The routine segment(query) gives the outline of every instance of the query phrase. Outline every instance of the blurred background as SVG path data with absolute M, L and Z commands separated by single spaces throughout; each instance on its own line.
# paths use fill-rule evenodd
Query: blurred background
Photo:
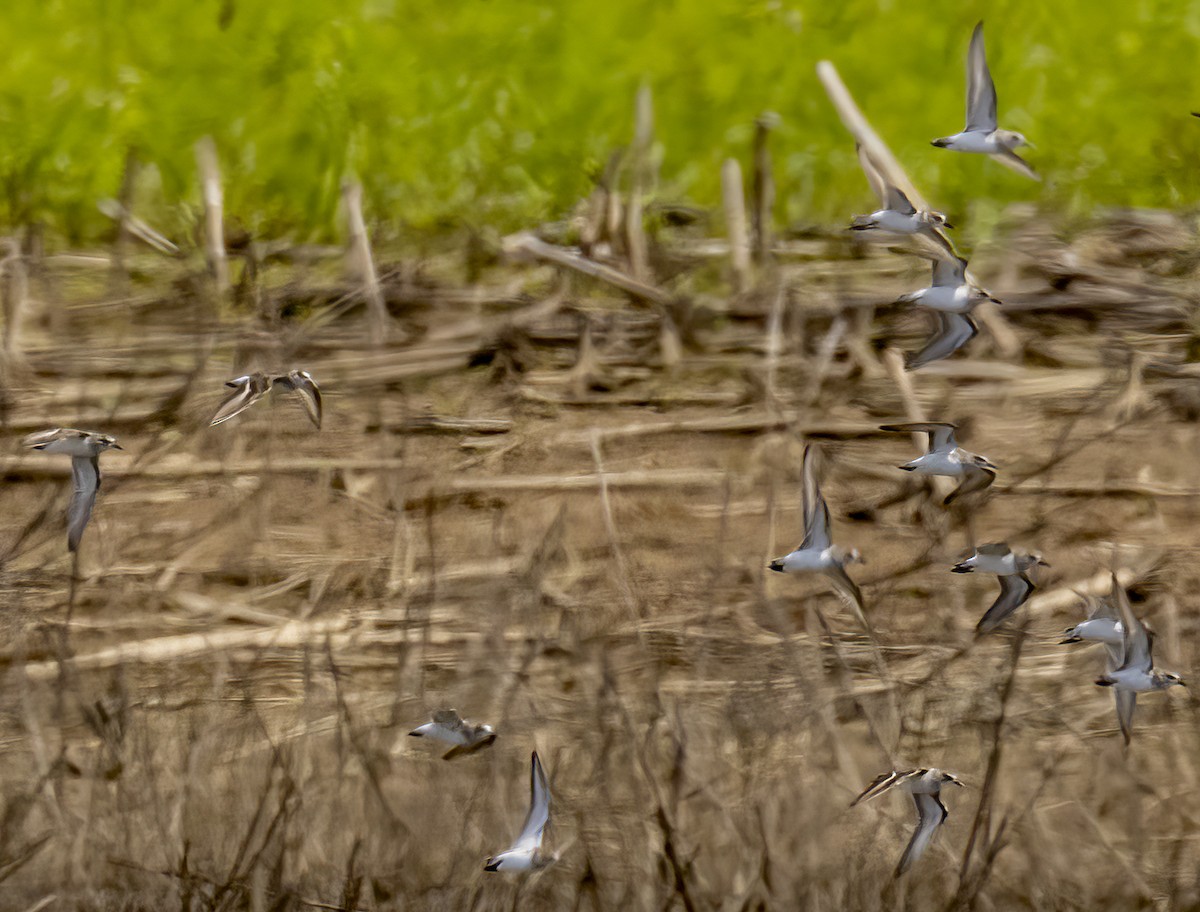
M 12 5 L 0 65 L 0 759 L 0 907 L 25 912 L 344 910 L 923 910 L 1200 908 L 1200 703 L 1182 688 L 1140 698 L 1131 746 L 1120 735 L 1099 649 L 1059 642 L 1115 574 L 1157 634 L 1155 661 L 1193 679 L 1200 650 L 1196 464 L 1200 403 L 1197 199 L 1200 3 L 931 3 L 329 2 L 152 4 L 106 0 Z M 875 202 L 814 67 L 828 58 L 930 203 L 948 212 L 976 277 L 1001 300 L 963 351 L 913 372 L 902 364 L 931 334 L 926 315 L 893 302 L 930 281 L 929 263 L 844 229 Z M 966 43 L 982 17 L 1003 125 L 1027 134 L 1042 183 L 928 143 L 962 126 Z M 868 630 L 823 579 L 767 571 L 803 537 L 799 470 L 806 445 L 817 447 L 835 543 L 858 548 Z M 918 444 L 879 425 L 923 418 L 958 422 L 963 445 L 1000 467 L 988 494 L 945 508 L 938 491 L 898 470 Z M 965 780 L 928 852 L 903 879 L 891 874 L 916 824 L 911 800 L 898 793 L 849 809 L 860 789 L 888 768 L 943 766 Z M 115 434 L 124 448 L 100 456 L 103 486 L 77 555 L 66 549 L 71 460 L 22 447 L 23 436 L 58 425 Z M 995 633 L 977 638 L 974 626 L 1000 590 L 994 576 L 948 572 L 973 545 L 999 541 L 1045 556 L 1032 599 Z M 486 874 L 483 861 L 515 839 L 528 805 L 530 751 L 539 751 L 554 795 L 545 848 L 562 859 L 528 878 Z M 320 429 L 282 389 L 214 428 L 231 377 L 308 369 L 325 396 Z M 455 760 L 407 732 L 447 707 L 498 731 L 494 746 Z
M 102 3 L 17 4 L 6 17 L 9 51 L 0 62 L 1 218 L 15 224 L 42 221 L 74 242 L 93 241 L 108 228 L 93 203 L 116 192 L 129 148 L 149 165 L 140 197 L 151 215 L 165 217 L 198 200 L 190 148 L 199 135 L 215 136 L 224 167 L 239 178 L 228 186 L 229 208 L 257 232 L 317 240 L 334 236 L 339 182 L 353 174 L 364 182 L 369 215 L 390 233 L 438 231 L 461 225 L 504 231 L 559 215 L 585 193 L 615 147 L 629 142 L 631 98 L 644 83 L 655 97 L 664 194 L 709 206 L 718 200 L 718 168 L 724 157 L 744 155 L 756 116 L 769 109 L 782 116 L 776 151 L 782 224 L 805 225 L 839 220 L 868 198 L 853 152 L 814 76 L 818 59 L 833 59 L 870 118 L 936 205 L 985 236 L 1003 204 L 1030 199 L 1053 211 L 1082 215 L 1093 205 L 1190 206 L 1199 194 L 1200 123 L 1187 115 L 1200 105 L 1200 76 L 1190 64 L 1200 33 L 1200 3 L 1139 0 L 1059 7 L 1032 0 L 901 2 L 675 2 L 647 7 L 635 2 L 469 2 L 436 6 L 399 0 L 275 4 L 222 0 L 180 6 L 107 0 Z M 979 159 L 934 152 L 927 143 L 962 127 L 965 57 L 971 27 L 984 18 L 989 61 L 997 83 L 1002 125 L 1025 133 L 1038 147 L 1033 159 L 1048 180 L 1036 189 Z

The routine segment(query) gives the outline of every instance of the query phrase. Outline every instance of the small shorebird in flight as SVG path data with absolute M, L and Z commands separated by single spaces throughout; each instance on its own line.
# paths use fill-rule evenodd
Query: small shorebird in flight
M 531 792 L 530 807 L 519 836 L 507 850 L 489 858 L 483 869 L 488 872 L 537 870 L 549 866 L 558 860 L 558 854 L 544 855 L 540 851 L 544 830 L 549 819 L 550 795 L 544 771 L 535 750 L 532 755 L 531 766 Z
M 816 469 L 817 450 L 811 444 L 805 448 L 802 466 L 802 501 L 804 520 L 804 538 L 797 548 L 783 557 L 773 560 L 768 566 L 772 571 L 793 573 L 820 572 L 828 576 L 837 592 L 851 604 L 864 627 L 868 626 L 863 613 L 863 601 L 860 589 L 849 577 L 845 568 L 847 564 L 863 561 L 859 551 L 853 548 L 846 550 L 832 544 L 830 512 L 817 484 Z
M 967 58 L 967 104 L 966 125 L 962 131 L 954 135 L 933 140 L 932 145 L 957 151 L 986 154 L 1033 180 L 1040 180 L 1038 174 L 1026 161 L 1016 154 L 1015 149 L 1033 145 L 1019 132 L 998 129 L 996 89 L 987 64 L 983 33 L 983 22 L 979 21 L 973 32 Z
M 904 771 L 892 771 L 880 775 L 851 803 L 851 807 L 880 795 L 893 788 L 898 788 L 909 793 L 913 800 L 918 814 L 917 827 L 894 872 L 894 877 L 898 877 L 905 873 L 925 852 L 938 828 L 948 816 L 948 812 L 940 800 L 940 790 L 947 784 L 965 787 L 963 782 L 954 775 L 935 768 L 924 768 Z
M 413 737 L 426 737 L 452 745 L 451 749 L 443 755 L 443 759 L 448 760 L 478 751 L 492 744 L 497 736 L 492 726 L 485 724 L 477 724 L 466 721 L 453 709 L 437 710 L 433 715 L 433 720 L 419 726 L 408 734 Z
M 927 452 L 916 459 L 898 467 L 903 470 L 925 475 L 943 476 L 963 479 L 958 487 L 945 497 L 943 504 L 948 505 L 961 496 L 985 489 L 996 479 L 997 467 L 985 458 L 960 448 L 955 437 L 956 425 L 944 422 L 912 422 L 908 423 L 881 426 L 881 430 L 901 433 L 924 432 L 929 434 L 929 444 Z
M 276 385 L 295 392 L 310 420 L 319 430 L 322 419 L 322 401 L 320 389 L 313 377 L 306 370 L 293 370 L 285 375 L 272 377 L 260 372 L 256 372 L 227 381 L 225 385 L 233 390 L 219 407 L 210 422 L 210 427 L 222 423 L 238 415 L 257 402 Z
M 1096 685 L 1114 688 L 1119 725 L 1127 747 L 1132 739 L 1132 724 L 1138 693 L 1166 690 L 1175 685 L 1187 686 L 1180 676 L 1174 673 L 1154 670 L 1152 653 L 1154 633 L 1134 615 L 1125 589 L 1112 574 L 1112 597 L 1116 604 L 1121 620 L 1123 631 L 1122 662 L 1115 668 L 1108 671 L 1095 681 Z
M 1035 587 L 1027 573 L 1038 566 L 1049 566 L 1038 553 L 1014 552 L 1006 543 L 989 543 L 977 547 L 973 554 L 956 564 L 951 571 L 957 573 L 970 573 L 976 571 L 995 574 L 999 579 L 1001 587 L 1000 594 L 978 623 L 976 629 L 979 634 L 989 633 L 997 627 L 1029 598 Z
M 937 332 L 918 353 L 906 357 L 906 368 L 912 370 L 949 356 L 970 341 L 978 333 L 978 327 L 970 315 L 976 306 L 985 301 L 999 302 L 986 291 L 967 279 L 967 261 L 958 256 L 936 255 L 932 258 L 932 281 L 929 287 L 900 296 L 896 303 L 909 303 L 928 308 L 934 312 L 938 322 Z
M 73 492 L 68 508 L 68 545 L 70 553 L 76 552 L 92 512 L 101 482 L 101 477 L 98 459 L 100 454 L 108 449 L 123 449 L 112 436 L 69 428 L 57 428 L 28 435 L 23 442 L 25 446 L 45 452 L 69 455 L 72 459 Z
M 882 208 L 866 215 L 854 216 L 849 230 L 861 231 L 876 230 L 898 235 L 914 236 L 922 241 L 931 253 L 956 258 L 958 253 L 942 229 L 950 226 L 944 214 L 932 211 L 917 210 L 905 193 L 888 180 L 884 174 L 872 161 L 862 145 L 857 143 L 856 148 L 862 168 L 872 189 L 878 198 Z

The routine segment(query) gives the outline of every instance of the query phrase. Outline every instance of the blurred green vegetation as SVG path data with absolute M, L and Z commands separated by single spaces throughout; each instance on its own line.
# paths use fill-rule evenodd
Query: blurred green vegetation
M 1199 196 L 1200 124 L 1188 111 L 1200 108 L 1200 0 L 1100 0 L 1090 3 L 857 0 L 714 0 L 649 4 L 627 0 L 458 0 L 449 4 L 400 0 L 198 0 L 189 4 L 151 0 L 21 0 L 5 8 L 7 43 L 0 61 L 0 227 L 40 222 L 69 242 L 94 240 L 110 230 L 94 203 L 116 194 L 127 149 L 134 147 L 148 168 L 138 186 L 137 210 L 168 221 L 198 201 L 192 143 L 210 132 L 221 150 L 229 212 L 259 232 L 316 239 L 338 235 L 338 184 L 351 173 L 364 182 L 369 216 L 380 235 L 488 224 L 504 230 L 561 215 L 585 192 L 609 151 L 630 140 L 634 91 L 644 81 L 654 89 L 662 195 L 709 205 L 718 200 L 719 161 L 732 154 L 746 161 L 754 117 L 769 108 L 784 118 L 774 142 L 781 220 L 791 223 L 838 222 L 872 202 L 848 140 L 814 76 L 817 59 L 833 59 L 863 108 L 932 203 L 980 229 L 1011 201 L 1026 200 L 1075 215 L 1095 205 L 1186 206 Z M 998 85 L 1002 126 L 1024 132 L 1039 147 L 1028 156 L 1048 179 L 1039 186 L 983 158 L 935 150 L 928 140 L 957 131 L 962 123 L 964 58 L 971 27 L 985 17 L 989 60 Z

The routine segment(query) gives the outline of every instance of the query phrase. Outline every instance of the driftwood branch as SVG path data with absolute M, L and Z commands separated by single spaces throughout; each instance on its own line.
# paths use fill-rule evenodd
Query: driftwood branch
M 588 259 L 579 252 L 549 244 L 526 231 L 504 238 L 503 249 L 506 255 L 517 259 L 528 257 L 542 260 L 599 280 L 615 287 L 635 297 L 665 307 L 674 300 L 666 291 L 641 281 L 614 268 Z
M 817 65 L 817 74 L 840 118 L 857 143 L 861 144 L 870 158 L 892 184 L 900 189 L 918 209 L 928 210 L 930 206 L 911 181 L 889 148 L 873 129 L 841 79 L 834 64 L 829 61 L 820 61 Z
M 224 295 L 229 291 L 230 281 L 224 238 L 223 215 L 223 195 L 216 146 L 211 136 L 205 136 L 195 143 L 195 154 L 202 192 L 204 219 L 204 238 L 207 261 L 218 295 Z
M 750 249 L 747 227 L 744 192 L 741 168 L 736 159 L 727 159 L 723 164 L 721 170 L 721 180 L 723 207 L 730 247 L 730 262 L 734 291 L 739 292 L 745 290 L 749 282 L 750 258 Z

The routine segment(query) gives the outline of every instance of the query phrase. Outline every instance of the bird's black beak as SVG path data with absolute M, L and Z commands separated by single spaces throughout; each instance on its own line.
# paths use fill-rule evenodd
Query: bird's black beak
M 114 443 L 111 448 L 120 450 L 124 450 L 124 449 L 121 445 Z
M 499 861 L 489 859 L 487 863 L 485 864 L 484 869 L 487 872 L 497 872 L 499 869 Z
M 943 226 L 947 228 L 954 229 L 956 228 L 956 226 L 948 221 L 943 221 Z
M 782 559 L 775 559 L 768 565 L 768 569 L 778 572 L 783 572 L 783 566 Z

